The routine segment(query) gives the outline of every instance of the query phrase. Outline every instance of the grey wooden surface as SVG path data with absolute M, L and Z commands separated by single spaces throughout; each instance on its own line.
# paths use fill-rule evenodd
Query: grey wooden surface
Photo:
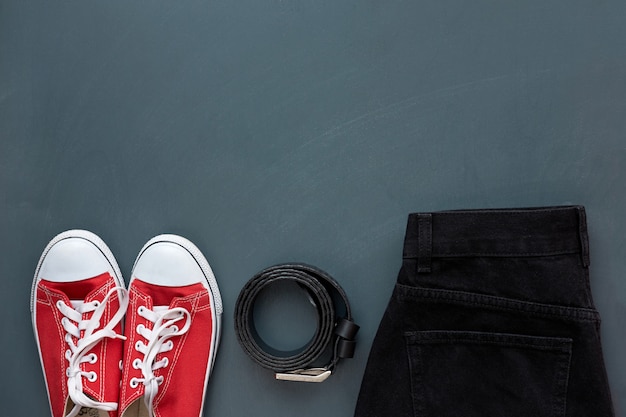
M 468 208 L 579 204 L 587 206 L 592 258 L 592 290 L 601 315 L 605 358 L 618 417 L 626 417 L 626 2 L 616 0 L 530 1 L 446 0 L 409 1 L 191 0 L 86 0 L 80 1 L 0 0 L 0 314 L 3 320 L 0 354 L 4 364 L 0 386 L 1 416 L 49 414 L 29 317 L 29 290 L 37 259 L 50 237 L 68 228 L 83 227 L 100 235 L 112 247 L 127 281 L 134 258 L 145 241 L 161 232 L 179 233 L 201 247 L 215 271 L 225 304 L 223 341 L 206 397 L 205 416 L 351 416 L 371 342 L 399 270 L 405 220 L 408 212 Z M 346 290 L 361 328 L 356 359 L 342 363 L 337 373 L 321 386 L 275 382 L 267 371 L 248 360 L 236 342 L 232 317 L 235 300 L 243 284 L 260 268 L 286 261 L 306 261 L 331 273 Z M 291 318 L 310 317 L 304 310 Z

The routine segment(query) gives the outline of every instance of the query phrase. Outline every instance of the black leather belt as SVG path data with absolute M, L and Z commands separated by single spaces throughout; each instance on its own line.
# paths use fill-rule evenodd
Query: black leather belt
M 354 339 L 359 327 L 353 322 L 349 303 L 345 292 L 333 278 L 322 270 L 303 264 L 281 264 L 263 270 L 250 279 L 240 292 L 235 308 L 235 329 L 239 343 L 247 354 L 260 365 L 275 372 L 276 379 L 309 382 L 322 382 L 330 376 L 340 359 L 353 357 L 356 343 Z M 254 325 L 253 309 L 256 298 L 267 286 L 285 280 L 296 283 L 306 290 L 318 313 L 318 325 L 315 333 L 310 342 L 296 352 L 279 352 L 266 345 L 258 335 Z M 325 367 L 311 367 L 312 363 L 319 359 L 326 352 L 333 357 Z M 345 311 L 345 317 L 337 317 L 336 308 L 339 300 Z

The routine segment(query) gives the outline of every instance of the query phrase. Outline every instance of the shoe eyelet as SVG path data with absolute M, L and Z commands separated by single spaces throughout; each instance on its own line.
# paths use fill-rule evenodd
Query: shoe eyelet
M 95 364 L 97 362 L 98 358 L 96 354 L 95 353 L 91 353 L 88 362 L 91 364 Z
M 163 360 L 163 367 L 167 367 L 169 365 L 169 361 L 168 357 L 164 357 Z
M 142 364 L 142 363 L 141 359 L 137 358 L 134 361 L 133 359 L 132 365 L 134 369 L 140 369 Z
M 173 341 L 169 340 L 171 341 L 166 342 L 168 343 L 168 349 L 171 350 L 174 348 L 174 344 Z
M 120 360 L 119 363 L 119 369 L 122 370 L 123 370 L 123 360 Z
M 93 302 L 92 300 L 92 305 L 97 308 L 100 306 L 100 302 L 96 300 L 94 300 Z
M 96 372 L 91 371 L 87 376 L 88 381 L 94 383 L 92 382 L 96 382 L 97 378 L 97 376 Z
M 139 383 L 136 378 L 131 378 L 131 380 L 129 382 L 130 387 L 134 389 L 138 387 Z
M 59 299 L 56 303 L 57 308 L 60 309 L 64 307 L 66 305 L 60 300 Z
M 143 306 L 139 306 L 137 310 L 138 315 L 139 314 L 143 314 L 145 312 L 146 308 Z
M 140 324 L 136 326 L 136 332 L 140 334 L 141 334 L 142 331 L 145 330 L 145 326 L 142 324 Z
M 135 344 L 135 349 L 138 351 L 140 351 L 141 348 L 142 350 L 143 344 L 141 341 L 137 341 Z
M 172 325 L 174 326 L 171 326 L 174 333 L 180 332 L 179 331 L 179 329 L 177 325 Z
M 66 334 L 64 339 L 67 344 L 68 342 L 68 344 L 72 342 L 72 339 L 70 334 Z

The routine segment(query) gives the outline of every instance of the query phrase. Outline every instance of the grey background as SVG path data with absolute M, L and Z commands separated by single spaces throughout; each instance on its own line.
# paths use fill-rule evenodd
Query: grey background
M 0 415 L 45 416 L 49 411 L 30 323 L 28 300 L 33 271 L 47 241 L 66 228 L 86 228 L 100 235 L 114 251 L 127 281 L 135 255 L 148 238 L 163 232 L 181 233 L 204 251 L 217 276 L 225 304 L 223 341 L 207 394 L 205 416 L 352 416 L 368 350 L 396 279 L 406 218 L 408 212 L 466 208 L 583 204 L 587 207 L 592 255 L 592 290 L 602 317 L 603 345 L 617 416 L 626 416 L 626 194 L 626 2 L 619 0 L 524 1 L 396 0 L 377 1 L 225 0 L 84 0 L 78 1 L 0 0 L 0 314 L 2 318 Z M 282 384 L 247 358 L 236 342 L 232 317 L 235 300 L 243 284 L 257 271 L 272 264 L 295 260 L 318 265 L 338 279 L 350 297 L 361 331 L 356 359 L 344 362 L 332 378 L 322 385 Z

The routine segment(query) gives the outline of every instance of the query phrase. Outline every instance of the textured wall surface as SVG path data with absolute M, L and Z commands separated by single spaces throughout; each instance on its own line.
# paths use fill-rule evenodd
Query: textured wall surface
M 145 241 L 162 232 L 182 234 L 201 247 L 216 273 L 225 305 L 223 343 L 207 393 L 205 416 L 351 416 L 372 339 L 391 292 L 401 260 L 401 245 L 408 212 L 467 208 L 581 204 L 587 206 L 592 260 L 592 289 L 602 322 L 604 353 L 618 417 L 626 417 L 626 2 L 618 0 L 527 1 L 395 0 L 382 1 L 218 0 L 91 0 L 81 1 L 1 0 L 0 9 L 0 314 L 4 318 L 0 355 L 4 362 L 0 384 L 1 416 L 48 415 L 48 404 L 31 328 L 28 304 L 32 277 L 39 255 L 50 238 L 67 228 L 86 228 L 100 235 L 111 247 L 128 281 L 133 260 Z M 361 328 L 356 358 L 342 363 L 337 373 L 321 386 L 274 382 L 270 373 L 247 359 L 235 340 L 232 313 L 239 290 L 254 273 L 269 265 L 288 261 L 305 261 L 331 273 L 346 290 Z M 312 322 L 304 310 L 284 327 L 298 330 L 296 319 Z

